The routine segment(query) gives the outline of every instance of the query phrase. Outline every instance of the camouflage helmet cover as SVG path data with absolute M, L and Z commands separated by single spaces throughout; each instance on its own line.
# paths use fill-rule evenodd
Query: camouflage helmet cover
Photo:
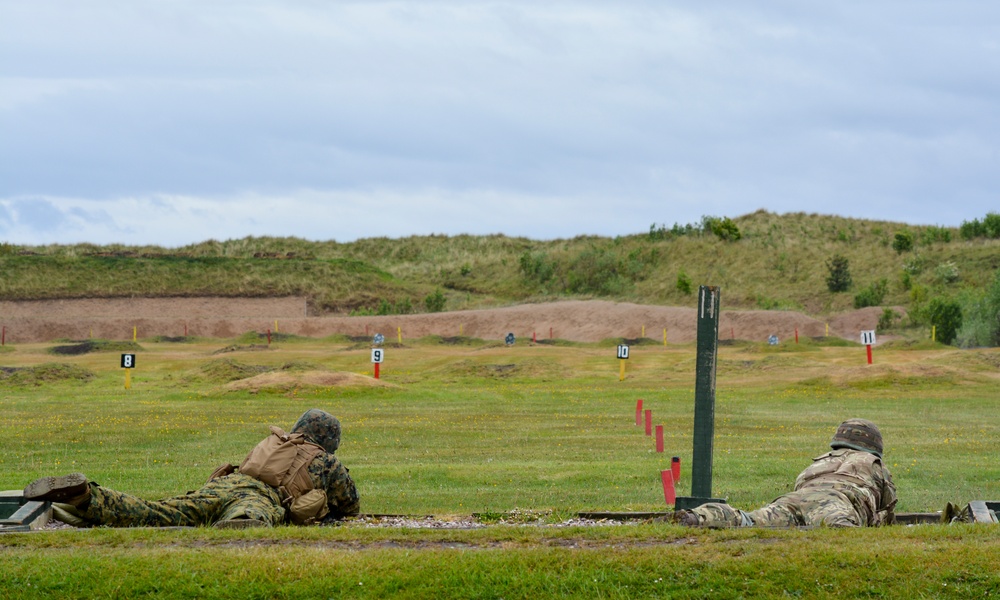
M 863 419 L 848 419 L 839 425 L 830 443 L 830 448 L 848 448 L 872 453 L 881 458 L 883 451 L 883 440 L 879 429 L 873 422 Z
M 306 435 L 310 440 L 324 448 L 329 453 L 335 453 L 339 446 L 341 434 L 341 426 L 339 420 L 328 412 L 318 409 L 310 409 L 301 415 L 293 427 L 290 433 L 301 433 Z

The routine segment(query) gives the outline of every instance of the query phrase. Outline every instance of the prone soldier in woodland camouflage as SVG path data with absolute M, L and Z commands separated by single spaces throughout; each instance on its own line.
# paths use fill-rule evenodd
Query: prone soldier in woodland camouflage
M 81 473 L 37 479 L 24 489 L 24 499 L 50 501 L 84 526 L 102 525 L 119 527 L 140 526 L 188 526 L 213 524 L 218 527 L 240 528 L 277 525 L 287 522 L 306 524 L 328 521 L 359 513 L 358 493 L 346 467 L 333 454 L 339 446 L 341 430 L 339 421 L 327 412 L 312 408 L 302 415 L 288 435 L 277 427 L 271 427 L 272 434 L 256 446 L 242 463 L 239 471 L 231 465 L 221 466 L 199 490 L 158 501 L 149 501 L 92 483 Z
M 889 525 L 895 521 L 894 508 L 897 500 L 896 491 L 888 469 L 882 464 L 883 443 L 881 434 L 875 423 L 862 419 L 848 419 L 838 427 L 830 444 L 832 451 L 813 459 L 813 463 L 798 476 L 793 491 L 778 498 L 768 505 L 748 513 L 722 503 L 708 503 L 691 510 L 676 511 L 671 517 L 672 521 L 691 526 L 717 527 L 760 526 L 771 527 L 820 526 L 851 527 Z

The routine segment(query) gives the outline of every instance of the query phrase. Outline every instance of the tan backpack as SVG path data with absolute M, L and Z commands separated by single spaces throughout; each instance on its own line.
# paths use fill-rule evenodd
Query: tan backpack
M 315 490 L 308 472 L 308 464 L 317 456 L 325 452 L 323 448 L 306 440 L 304 435 L 298 433 L 288 434 L 278 427 L 270 426 L 271 434 L 254 447 L 239 467 L 239 472 L 253 477 L 278 490 L 283 502 L 290 510 L 292 520 L 298 524 L 306 524 L 323 518 L 327 514 L 326 497 L 324 490 Z

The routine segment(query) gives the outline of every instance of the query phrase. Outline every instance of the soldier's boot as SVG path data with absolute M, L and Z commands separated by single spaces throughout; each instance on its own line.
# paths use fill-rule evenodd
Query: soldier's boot
M 233 519 L 222 520 L 214 523 L 213 527 L 221 529 L 242 529 L 264 527 L 269 527 L 269 524 L 261 520 L 248 518 L 235 518 Z
M 48 501 L 68 504 L 75 507 L 81 507 L 89 501 L 91 494 L 88 479 L 81 473 L 72 473 L 67 475 L 58 477 L 44 477 L 34 481 L 24 488 L 23 495 L 26 500 Z

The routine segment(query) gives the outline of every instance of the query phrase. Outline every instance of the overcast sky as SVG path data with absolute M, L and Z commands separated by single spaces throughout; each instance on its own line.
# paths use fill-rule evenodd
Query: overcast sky
M 172 246 L 255 235 L 295 236 L 316 240 L 437 233 L 500 233 L 541 239 L 645 232 L 652 223 L 698 222 L 703 215 L 736 217 L 761 208 L 780 213 L 802 211 L 923 224 L 956 225 L 1000 208 L 1000 3 L 977 1 L 672 1 L 558 2 L 517 1 L 123 0 L 0 0 L 0 241 L 25 244 L 94 242 Z

